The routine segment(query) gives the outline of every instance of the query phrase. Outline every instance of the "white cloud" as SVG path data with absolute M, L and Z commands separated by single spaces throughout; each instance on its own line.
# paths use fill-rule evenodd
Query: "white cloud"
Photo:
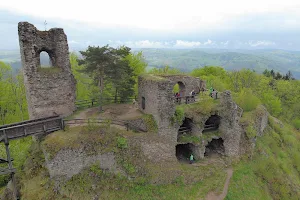
M 78 44 L 78 42 L 74 40 L 67 41 L 71 44 Z
M 263 40 L 264 41 L 249 41 L 248 44 L 249 45 L 252 47 L 267 46 L 271 46 L 276 45 L 276 43 L 271 41 L 267 41 Z
M 169 41 L 152 41 L 148 40 L 132 41 L 119 41 L 121 40 L 116 41 L 108 40 L 109 44 L 112 46 L 118 46 L 125 45 L 132 48 L 197 48 L 213 46 L 217 46 L 217 43 L 209 39 L 208 40 L 204 42 L 196 41 L 187 41 L 183 40 Z
M 201 42 L 195 41 L 190 41 L 176 40 L 176 42 L 174 46 L 177 47 L 189 47 L 189 48 L 193 47 L 197 47 L 201 46 Z
M 204 41 L 204 45 L 214 45 L 216 43 L 212 42 L 209 38 L 205 43 Z
M 220 43 L 221 46 L 226 46 L 224 47 L 228 46 L 229 42 L 228 40 Z
M 113 46 L 118 46 L 125 45 L 132 48 L 161 48 L 165 46 L 165 43 L 154 41 L 145 40 L 135 41 L 113 41 L 109 40 L 110 44 Z
M 80 21 L 86 24 L 96 26 L 124 26 L 144 28 L 151 30 L 168 30 L 173 31 L 177 30 L 184 31 L 202 28 L 202 29 L 215 27 L 220 28 L 220 24 L 225 21 L 235 20 L 244 15 L 255 15 L 263 13 L 270 13 L 293 14 L 299 18 L 287 22 L 287 24 L 295 25 L 300 17 L 300 0 L 253 0 L 249 1 L 233 0 L 220 1 L 220 0 L 201 1 L 197 0 L 190 0 L 187 2 L 180 0 L 151 0 L 141 2 L 140 0 L 101 0 L 97 1 L 93 0 L 78 1 L 74 0 L 73 1 L 51 0 L 51 3 L 44 4 L 37 0 L 8 0 L 10 1 L 0 0 L 0 9 L 7 9 L 13 12 L 18 12 L 39 17 L 42 21 L 53 18 L 59 20 L 63 19 Z

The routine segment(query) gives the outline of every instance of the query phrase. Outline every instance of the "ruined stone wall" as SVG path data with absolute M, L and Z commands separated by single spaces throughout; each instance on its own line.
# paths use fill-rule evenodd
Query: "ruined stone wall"
M 173 97 L 173 82 L 167 79 L 150 75 L 148 75 L 139 77 L 138 82 L 139 87 L 138 94 L 139 109 L 143 112 L 147 114 L 152 114 L 157 124 L 158 128 L 158 135 L 168 139 L 171 142 L 176 142 L 177 138 L 177 132 L 171 125 L 171 118 L 175 112 L 175 103 Z M 145 99 L 145 109 L 142 108 L 142 100 L 143 96 Z
M 69 50 L 67 41 L 67 37 L 62 28 L 54 28 L 47 31 L 39 31 L 31 24 L 27 22 L 20 22 L 18 25 L 18 29 L 20 49 L 24 78 L 24 82 L 26 89 L 26 94 L 30 119 L 51 116 L 55 114 L 66 116 L 71 114 L 75 109 L 75 98 L 76 82 L 71 72 L 69 56 Z M 40 54 L 43 50 L 48 53 L 53 67 L 46 70 L 41 70 L 40 65 Z
M 147 114 L 152 114 L 154 117 L 158 115 L 158 106 L 159 102 L 157 97 L 158 95 L 158 82 L 154 80 L 151 79 L 151 77 L 141 77 L 141 75 L 138 79 L 138 101 L 139 109 L 143 112 Z M 145 108 L 142 107 L 142 98 L 145 98 Z M 158 118 L 155 119 L 158 120 Z

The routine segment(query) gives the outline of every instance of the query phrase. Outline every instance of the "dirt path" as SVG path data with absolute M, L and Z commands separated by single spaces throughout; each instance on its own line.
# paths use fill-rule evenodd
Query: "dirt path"
M 227 174 L 227 176 L 224 187 L 222 193 L 223 194 L 217 195 L 213 192 L 209 192 L 205 199 L 208 200 L 223 200 L 226 196 L 228 191 L 230 180 L 233 174 L 233 170 L 234 169 L 230 168 L 226 170 Z

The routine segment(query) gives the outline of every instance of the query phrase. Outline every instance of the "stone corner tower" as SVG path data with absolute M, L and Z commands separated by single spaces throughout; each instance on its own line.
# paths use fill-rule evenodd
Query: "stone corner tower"
M 45 117 L 56 115 L 66 116 L 72 114 L 75 109 L 75 100 L 76 82 L 71 71 L 69 56 L 69 49 L 66 35 L 63 29 L 59 28 L 54 28 L 47 31 L 38 31 L 35 26 L 27 22 L 18 22 L 18 30 L 20 50 L 24 77 L 24 82 L 26 90 L 26 95 L 30 119 Z M 40 62 L 40 52 L 44 52 L 48 53 L 52 66 L 47 69 L 42 69 Z

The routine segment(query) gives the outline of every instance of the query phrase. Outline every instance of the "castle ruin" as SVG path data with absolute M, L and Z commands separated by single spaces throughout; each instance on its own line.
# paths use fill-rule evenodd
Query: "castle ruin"
M 76 82 L 71 71 L 69 56 L 69 49 L 66 35 L 63 29 L 59 28 L 54 28 L 47 31 L 40 31 L 33 25 L 27 22 L 19 22 L 18 26 L 18 30 L 20 49 L 24 78 L 24 82 L 26 89 L 26 94 L 30 119 L 33 119 L 55 115 L 59 115 L 66 116 L 71 114 L 75 109 L 75 98 Z M 40 56 L 41 52 L 45 52 L 49 55 L 52 67 L 47 68 L 43 68 L 40 63 Z
M 162 152 L 156 147 L 158 153 L 168 155 L 163 157 L 175 158 L 180 159 L 183 155 L 186 159 L 192 152 L 196 159 L 201 159 L 208 156 L 212 153 L 216 153 L 227 156 L 236 156 L 240 155 L 240 148 L 242 129 L 238 123 L 241 116 L 242 111 L 232 99 L 230 91 L 226 91 L 220 94 L 219 98 L 216 102 L 216 107 L 207 113 L 201 112 L 201 104 L 206 100 L 204 98 L 193 107 L 184 107 L 190 111 L 184 113 L 184 118 L 182 122 L 175 124 L 173 119 L 176 109 L 176 102 L 174 101 L 173 86 L 177 83 L 184 96 L 189 96 L 191 91 L 198 93 L 206 88 L 205 81 L 192 77 L 184 75 L 171 75 L 167 76 L 161 75 L 144 75 L 139 77 L 138 82 L 139 89 L 138 93 L 139 108 L 143 113 L 152 115 L 157 124 L 158 129 L 157 132 L 159 137 L 164 138 L 167 143 L 168 148 L 163 148 Z M 151 150 L 150 144 L 146 144 L 147 148 Z M 183 141 L 190 138 L 193 141 Z M 160 155 L 154 156 L 154 159 Z M 193 111 L 199 109 L 200 111 Z

